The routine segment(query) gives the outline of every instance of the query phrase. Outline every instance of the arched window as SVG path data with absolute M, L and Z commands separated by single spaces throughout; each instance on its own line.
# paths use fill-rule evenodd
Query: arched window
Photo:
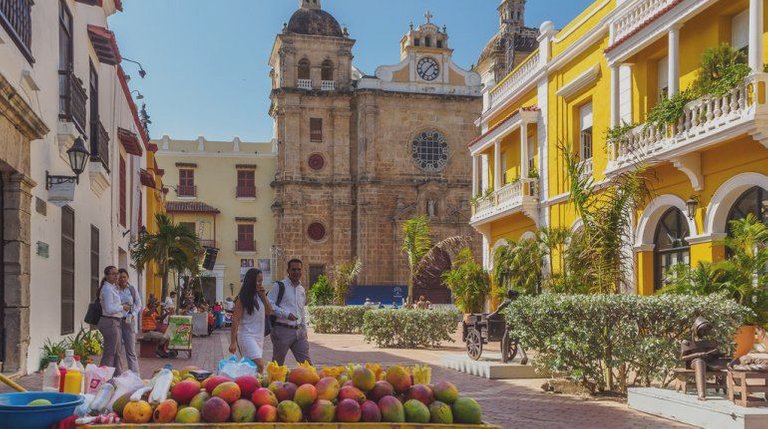
M 656 231 L 654 241 L 654 254 L 655 264 L 654 271 L 655 281 L 654 285 L 656 290 L 664 287 L 666 273 L 672 267 L 679 264 L 690 264 L 690 246 L 686 239 L 690 234 L 688 223 L 683 213 L 676 206 L 667 210 L 660 219 Z
M 326 60 L 322 63 L 321 72 L 321 79 L 324 81 L 334 81 L 334 66 L 332 60 Z
M 731 221 L 738 220 L 746 218 L 748 214 L 752 214 L 759 220 L 764 223 L 768 224 L 768 213 L 765 212 L 768 210 L 768 192 L 761 187 L 756 186 L 746 191 L 738 198 L 728 214 L 726 229 L 730 236 L 731 230 Z
M 432 43 L 431 42 L 431 38 L 430 36 L 426 36 L 425 39 L 425 46 L 430 47 L 431 47 Z
M 299 61 L 298 66 L 298 79 L 311 79 L 310 68 L 310 64 L 309 60 L 305 59 L 303 59 Z

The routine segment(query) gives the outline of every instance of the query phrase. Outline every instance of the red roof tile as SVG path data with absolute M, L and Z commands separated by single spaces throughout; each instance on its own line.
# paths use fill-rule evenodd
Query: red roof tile
M 182 212 L 191 213 L 220 213 L 219 210 L 203 202 L 189 201 L 170 201 L 166 203 L 166 210 L 169 212 L 173 212 L 178 213 Z

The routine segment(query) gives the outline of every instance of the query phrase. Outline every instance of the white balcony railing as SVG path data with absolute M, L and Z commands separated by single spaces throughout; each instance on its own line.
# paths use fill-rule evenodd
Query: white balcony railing
M 491 91 L 490 98 L 490 108 L 495 106 L 511 95 L 517 93 L 521 86 L 531 78 L 537 74 L 543 64 L 541 52 L 537 50 L 525 62 L 520 65 L 498 85 Z
M 593 158 L 592 158 L 581 161 L 580 163 L 583 167 L 582 172 L 582 176 L 587 177 L 593 177 Z
M 298 79 L 297 83 L 297 87 L 300 89 L 311 90 L 312 88 L 312 80 L 310 79 Z
M 622 40 L 635 32 L 641 27 L 680 2 L 679 0 L 643 0 L 637 2 L 629 7 L 611 23 L 611 30 L 612 38 L 611 43 L 615 43 Z
M 480 199 L 476 202 L 472 222 L 478 222 L 496 215 L 520 209 L 522 209 L 524 204 L 529 202 L 537 205 L 539 197 L 538 184 L 538 179 L 534 178 L 523 179 L 506 185 L 497 191 L 493 192 L 489 195 Z
M 607 172 L 612 172 L 640 162 L 659 161 L 689 153 L 738 135 L 749 134 L 761 139 L 766 133 L 765 122 L 768 92 L 768 74 L 758 73 L 750 77 L 721 97 L 706 97 L 690 102 L 684 109 L 684 113 L 676 124 L 664 127 L 641 125 L 630 131 L 616 142 L 608 144 L 609 160 Z
M 335 90 L 335 81 L 329 81 L 323 80 L 321 83 L 321 90 L 324 91 L 331 91 Z

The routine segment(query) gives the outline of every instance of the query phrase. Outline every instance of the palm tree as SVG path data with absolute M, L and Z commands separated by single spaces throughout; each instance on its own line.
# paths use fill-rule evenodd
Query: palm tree
M 536 239 L 524 239 L 517 242 L 513 241 L 504 246 L 499 247 L 494 254 L 493 278 L 495 286 L 494 294 L 497 298 L 504 299 L 509 290 L 515 290 L 528 295 L 536 295 L 540 293 L 543 279 L 543 273 L 542 269 L 545 253 L 544 246 Z
M 143 234 L 131 250 L 131 257 L 138 270 L 142 272 L 147 263 L 154 261 L 158 266 L 158 270 L 162 277 L 161 299 L 165 299 L 168 293 L 168 278 L 171 270 L 178 272 L 190 271 L 194 275 L 200 271 L 200 257 L 203 252 L 200 241 L 195 232 L 184 226 L 175 223 L 165 214 L 159 213 L 154 217 L 157 225 L 157 232 L 153 234 Z
M 580 256 L 589 277 L 593 279 L 593 293 L 618 293 L 628 282 L 627 260 L 633 256 L 625 250 L 624 244 L 631 241 L 631 225 L 633 212 L 640 208 L 647 199 L 650 193 L 642 165 L 635 165 L 628 171 L 616 175 L 597 187 L 591 174 L 585 174 L 585 164 L 581 163 L 569 146 L 560 146 L 565 158 L 570 186 L 569 200 L 574 206 L 583 223 L 583 243 L 588 244 Z
M 345 305 L 347 296 L 351 285 L 362 271 L 362 263 L 359 258 L 355 258 L 354 260 L 341 263 L 335 266 L 331 274 L 331 281 L 334 294 L 334 298 L 335 304 L 341 306 Z
M 405 221 L 402 228 L 404 236 L 402 250 L 406 255 L 410 272 L 408 282 L 408 291 L 407 304 L 411 305 L 413 301 L 413 290 L 414 282 L 417 272 L 417 268 L 424 257 L 428 253 L 432 247 L 432 240 L 430 234 L 430 227 L 427 217 L 422 215 L 409 219 Z

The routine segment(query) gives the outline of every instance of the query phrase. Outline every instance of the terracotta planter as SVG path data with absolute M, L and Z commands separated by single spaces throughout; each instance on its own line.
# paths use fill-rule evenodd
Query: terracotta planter
M 747 354 L 752 350 L 755 342 L 756 326 L 752 325 L 745 325 L 738 330 L 735 337 L 736 347 L 733 358 L 738 358 Z

